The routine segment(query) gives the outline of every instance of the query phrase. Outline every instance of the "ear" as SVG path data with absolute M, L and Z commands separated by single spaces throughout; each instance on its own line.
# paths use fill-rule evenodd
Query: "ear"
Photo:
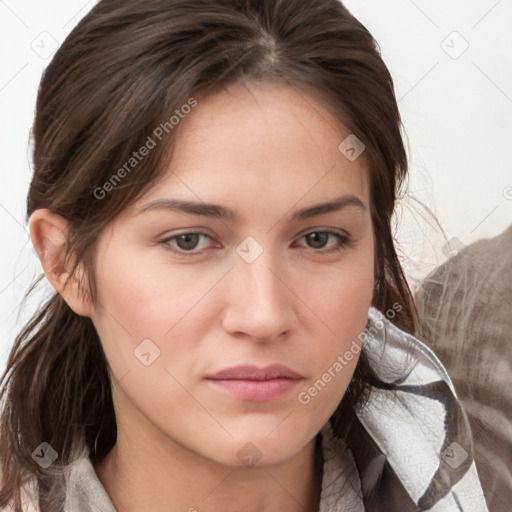
M 76 276 L 70 277 L 70 273 L 72 269 L 72 261 L 65 259 L 65 253 L 68 235 L 68 224 L 65 219 L 47 209 L 37 209 L 30 215 L 29 226 L 31 240 L 38 255 L 47 279 L 75 313 L 81 316 L 92 317 L 93 309 L 88 293 L 84 293 L 86 284 L 85 276 L 81 266 L 77 267 Z

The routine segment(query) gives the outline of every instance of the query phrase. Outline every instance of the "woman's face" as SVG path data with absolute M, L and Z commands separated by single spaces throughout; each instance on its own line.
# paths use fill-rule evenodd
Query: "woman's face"
M 311 441 L 339 404 L 354 372 L 373 291 L 374 247 L 370 210 L 369 177 L 362 158 L 354 158 L 354 152 L 342 153 L 338 146 L 350 135 L 313 97 L 283 85 L 250 84 L 250 90 L 238 84 L 204 98 L 180 120 L 176 136 L 176 149 L 164 179 L 120 216 L 100 236 L 95 257 L 99 299 L 92 316 L 113 375 L 113 392 L 118 428 L 140 439 L 176 444 L 213 461 L 231 465 L 276 463 L 292 457 Z M 268 369 L 264 368 L 276 364 L 289 368 Z

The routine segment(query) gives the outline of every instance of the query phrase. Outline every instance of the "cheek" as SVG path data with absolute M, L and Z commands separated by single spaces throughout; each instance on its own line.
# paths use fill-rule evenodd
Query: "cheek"
M 318 317 L 324 321 L 324 326 L 318 326 L 317 331 L 329 334 L 315 337 L 318 344 L 318 361 L 322 368 L 317 368 L 317 372 L 322 372 L 332 366 L 339 356 L 347 353 L 347 358 L 342 364 L 347 367 L 346 374 L 354 370 L 360 352 L 353 347 L 360 347 L 363 333 L 366 325 L 368 312 L 373 294 L 373 273 L 370 265 L 367 269 L 362 269 L 360 273 L 354 272 L 349 276 L 344 274 L 346 279 L 336 285 L 332 284 L 323 297 L 318 299 Z
M 174 322 L 174 316 L 181 311 L 179 304 L 171 303 L 173 291 L 166 279 L 165 273 L 159 275 L 153 266 L 144 264 L 143 260 L 135 261 L 135 259 L 122 254 L 116 257 L 116 251 L 110 251 L 97 267 L 98 307 L 93 321 L 100 337 L 107 358 L 115 376 L 119 377 L 129 371 L 141 361 L 136 361 L 136 349 L 145 340 L 149 340 L 155 345 L 152 350 L 153 357 L 163 350 L 160 340 L 162 333 L 170 329 Z M 146 341 L 146 345 L 152 346 Z
M 116 379 L 130 372 L 131 379 L 140 371 L 146 372 L 142 377 L 142 382 L 147 382 L 148 376 L 154 373 L 145 371 L 154 368 L 172 368 L 178 378 L 182 378 L 194 363 L 194 340 L 203 340 L 210 324 L 205 320 L 211 317 L 214 305 L 208 296 L 225 273 L 225 269 L 216 267 L 185 266 L 180 268 L 170 266 L 165 258 L 149 261 L 136 252 L 130 254 L 112 250 L 101 259 L 96 271 L 99 304 L 93 321 L 102 342 L 106 357 Z M 145 367 L 143 363 L 149 357 L 152 366 Z M 170 377 L 164 373 L 164 380 Z
M 145 262 L 140 258 L 116 257 L 103 260 L 97 268 L 98 298 L 100 305 L 93 321 L 97 330 L 109 365 L 116 381 L 120 381 L 120 388 L 117 392 L 117 401 L 127 407 L 131 402 L 147 416 L 171 423 L 173 410 L 186 408 L 199 415 L 204 412 L 197 404 L 190 402 L 190 398 L 179 383 L 186 382 L 190 373 L 194 371 L 195 361 L 190 341 L 203 338 L 199 330 L 206 327 L 200 322 L 195 320 L 199 311 L 205 308 L 200 302 L 218 279 L 215 275 L 204 276 L 200 279 L 190 279 L 190 273 L 177 271 L 171 272 L 168 266 Z
M 315 350 L 311 354 L 311 376 L 302 388 L 297 401 L 308 408 L 310 414 L 326 419 L 333 413 L 343 396 L 351 380 L 359 359 L 368 312 L 373 296 L 374 285 L 373 262 L 373 244 L 368 243 L 364 250 L 354 254 L 338 267 L 338 271 L 332 274 L 318 285 L 310 288 L 309 302 L 315 314 L 310 327 L 315 344 Z
M 97 271 L 100 308 L 98 318 L 106 323 L 113 323 L 135 339 L 149 337 L 162 338 L 178 323 L 189 314 L 214 285 L 222 275 L 222 269 L 179 268 L 168 264 L 164 257 L 145 261 L 135 253 L 132 257 L 127 256 L 104 261 Z
M 332 346 L 333 341 L 338 348 L 342 348 L 347 339 L 363 330 L 366 323 L 368 310 L 371 304 L 374 290 L 374 268 L 373 245 L 372 240 L 368 240 L 356 250 L 350 253 L 329 272 L 319 275 L 315 278 L 310 275 L 301 282 L 301 290 L 307 298 L 307 303 L 316 314 L 319 323 L 324 322 L 324 335 L 322 339 L 327 339 L 328 346 Z

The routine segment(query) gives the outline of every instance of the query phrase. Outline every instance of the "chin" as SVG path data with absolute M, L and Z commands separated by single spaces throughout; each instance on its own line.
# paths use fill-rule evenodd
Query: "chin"
M 287 415 L 283 415 L 280 419 L 272 418 L 264 421 L 253 418 L 251 422 L 245 421 L 238 425 L 227 428 L 233 438 L 211 441 L 209 452 L 212 446 L 216 447 L 216 453 L 212 456 L 223 464 L 233 466 L 245 466 L 250 467 L 277 464 L 285 461 L 295 456 L 315 437 L 317 430 L 304 430 L 303 423 L 299 421 L 286 425 L 287 420 L 282 421 Z M 223 453 L 219 461 L 219 451 Z M 290 419 L 294 416 L 290 414 Z

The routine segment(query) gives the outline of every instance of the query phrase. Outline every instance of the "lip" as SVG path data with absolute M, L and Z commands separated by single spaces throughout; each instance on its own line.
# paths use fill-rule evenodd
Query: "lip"
M 246 365 L 229 368 L 208 376 L 206 378 L 210 385 L 216 389 L 233 395 L 243 400 L 256 401 L 266 401 L 276 399 L 284 395 L 293 389 L 304 377 L 286 366 L 279 364 L 274 364 L 262 368 L 251 365 Z
M 213 375 L 205 377 L 208 379 L 221 380 L 229 379 L 248 380 L 267 380 L 280 378 L 301 379 L 304 377 L 288 367 L 281 364 L 273 364 L 264 367 L 260 367 L 253 365 L 242 365 L 222 370 Z

